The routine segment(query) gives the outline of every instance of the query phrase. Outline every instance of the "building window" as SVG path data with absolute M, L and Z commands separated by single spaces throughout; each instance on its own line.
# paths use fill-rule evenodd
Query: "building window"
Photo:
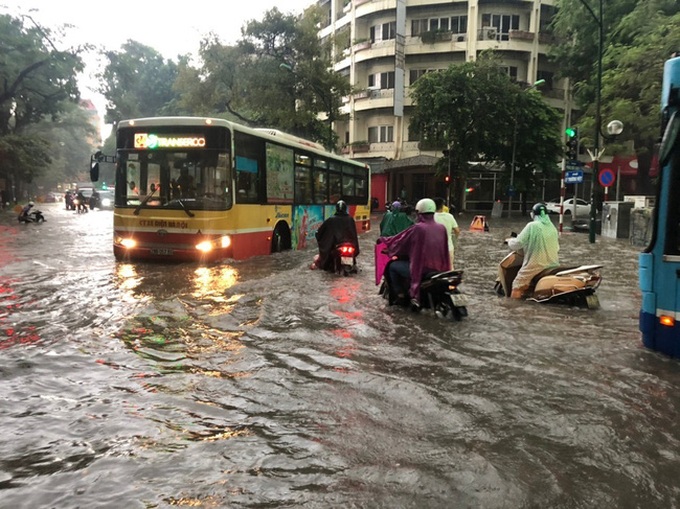
M 396 22 L 390 22 L 370 27 L 370 39 L 372 43 L 379 41 L 390 40 L 396 38 Z
M 417 20 L 412 20 L 411 25 L 411 35 L 415 37 L 420 35 L 423 33 L 428 31 L 428 19 L 419 19 Z
M 368 88 L 373 89 L 393 89 L 395 86 L 395 71 L 387 72 L 369 75 L 368 80 Z
M 426 69 L 415 69 L 409 71 L 409 85 L 413 85 L 420 77 L 424 75 L 427 71 Z
M 451 29 L 452 33 L 457 34 L 463 34 L 467 33 L 467 15 L 463 15 L 461 16 L 455 16 L 451 17 Z
M 482 28 L 487 27 L 495 27 L 499 35 L 497 40 L 505 41 L 509 40 L 509 34 L 510 30 L 519 30 L 520 19 L 520 15 L 514 15 L 482 14 Z
M 518 72 L 518 68 L 514 66 L 500 66 L 500 69 L 504 71 L 513 81 L 517 81 Z
M 377 126 L 368 128 L 368 139 L 369 143 L 393 142 L 393 133 L 394 127 L 390 125 L 386 125 L 384 126 Z
M 545 90 L 552 90 L 554 87 L 554 73 L 546 71 L 537 71 L 537 78 L 538 80 L 542 79 L 545 80 L 545 84 L 542 88 Z
M 467 33 L 467 15 L 462 15 L 460 16 L 456 16 L 441 18 L 418 19 L 411 21 L 411 36 L 418 36 L 429 31 L 450 31 L 455 34 Z

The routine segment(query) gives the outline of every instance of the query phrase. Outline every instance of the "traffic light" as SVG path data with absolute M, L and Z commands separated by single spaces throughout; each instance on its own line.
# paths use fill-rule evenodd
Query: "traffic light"
M 568 127 L 565 131 L 567 137 L 566 146 L 566 158 L 569 160 L 577 160 L 578 158 L 579 143 L 578 128 L 576 127 Z
M 449 175 L 446 175 L 444 178 L 444 183 L 448 186 L 450 184 L 451 178 Z

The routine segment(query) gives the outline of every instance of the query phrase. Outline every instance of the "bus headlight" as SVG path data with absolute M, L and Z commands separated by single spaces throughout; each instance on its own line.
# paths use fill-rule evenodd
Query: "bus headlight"
M 213 248 L 213 245 L 211 241 L 207 240 L 202 242 L 201 242 L 195 246 L 197 250 L 198 250 L 204 253 L 210 252 Z
M 228 248 L 231 244 L 231 240 L 230 236 L 226 235 L 222 237 L 221 236 L 220 243 L 222 248 Z
M 124 247 L 127 249 L 135 248 L 137 244 L 137 243 L 134 239 L 130 238 L 119 238 L 119 243 Z

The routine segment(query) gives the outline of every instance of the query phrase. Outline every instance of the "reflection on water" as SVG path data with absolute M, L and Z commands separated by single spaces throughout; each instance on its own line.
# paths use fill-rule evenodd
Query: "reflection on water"
M 604 280 L 598 292 L 603 309 L 595 311 L 512 301 L 494 296 L 493 284 L 508 232 L 520 230 L 524 221 L 490 221 L 490 232 L 462 232 L 455 263 L 466 272 L 461 288 L 470 299 L 470 317 L 457 324 L 387 306 L 374 285 L 372 260 L 360 256 L 361 273 L 348 279 L 308 269 L 312 251 L 290 252 L 243 261 L 205 265 L 116 263 L 111 250 L 111 213 L 72 214 L 57 206 L 45 209 L 49 227 L 15 230 L 7 218 L 0 253 L 12 253 L 0 268 L 0 385 L 3 396 L 0 429 L 8 439 L 0 443 L 0 492 L 5 507 L 299 507 L 562 507 L 676 507 L 680 432 L 674 418 L 680 408 L 678 362 L 640 348 L 638 329 L 637 252 L 624 241 L 603 239 L 591 246 L 586 235 L 564 234 L 560 258 L 566 263 L 602 263 Z M 362 252 L 370 253 L 378 232 L 362 236 Z

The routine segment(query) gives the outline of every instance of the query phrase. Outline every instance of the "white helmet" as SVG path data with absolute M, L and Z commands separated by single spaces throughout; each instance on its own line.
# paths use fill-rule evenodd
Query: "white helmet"
M 31 207 L 35 206 L 34 205 L 34 202 L 33 201 L 29 201 L 28 205 Z
M 425 198 L 418 201 L 415 208 L 417 212 L 421 214 L 432 213 L 436 213 L 436 206 L 434 200 L 427 198 Z

